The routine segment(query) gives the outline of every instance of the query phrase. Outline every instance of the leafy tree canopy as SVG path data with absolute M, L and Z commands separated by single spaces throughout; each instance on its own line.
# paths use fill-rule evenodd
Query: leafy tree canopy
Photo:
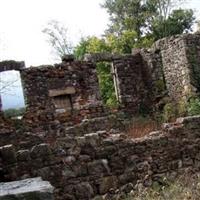
M 156 40 L 166 36 L 174 35 L 175 34 L 180 34 L 192 30 L 192 26 L 195 19 L 193 10 L 176 9 L 179 7 L 186 1 L 182 0 L 106 0 L 102 6 L 102 7 L 106 9 L 110 16 L 110 24 L 107 34 L 113 33 L 117 36 L 122 35 L 126 31 L 135 31 L 137 35 L 138 41 L 139 43 L 147 36 L 152 38 Z
M 154 20 L 153 24 L 152 25 L 152 29 L 153 35 L 155 39 L 156 40 L 161 38 L 178 34 L 186 33 L 192 31 L 192 26 L 194 22 L 195 18 L 194 15 L 193 10 L 188 10 L 178 9 L 180 10 L 175 10 L 171 13 L 167 19 L 163 21 L 159 21 L 159 19 Z

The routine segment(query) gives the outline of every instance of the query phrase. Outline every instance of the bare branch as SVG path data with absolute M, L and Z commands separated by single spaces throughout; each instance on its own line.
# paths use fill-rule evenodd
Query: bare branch
M 70 54 L 71 53 L 73 48 L 71 42 L 69 42 L 68 37 L 68 31 L 66 27 L 65 27 L 59 22 L 55 20 L 52 20 L 48 23 L 46 28 L 41 31 L 46 34 L 48 38 L 47 40 L 50 45 L 52 46 L 54 51 L 57 56 L 61 57 L 66 54 Z

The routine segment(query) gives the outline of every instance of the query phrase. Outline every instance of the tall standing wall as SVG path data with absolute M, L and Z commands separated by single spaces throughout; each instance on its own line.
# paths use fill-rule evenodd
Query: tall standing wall
M 178 102 L 185 100 L 199 92 L 200 86 L 200 55 L 199 51 L 200 45 L 200 34 L 186 34 L 184 35 L 180 35 L 168 38 L 165 38 L 156 42 L 153 47 L 156 50 L 162 51 L 161 52 L 163 67 L 164 76 L 166 81 L 166 85 L 169 95 L 173 101 Z
M 53 121 L 57 120 L 63 123 L 67 122 L 73 124 L 79 123 L 84 119 L 94 117 L 101 116 L 103 112 L 102 104 L 99 92 L 99 86 L 95 67 L 92 63 L 86 62 L 82 62 L 75 61 L 71 62 L 65 62 L 52 66 L 48 66 L 32 67 L 21 70 L 21 76 L 23 84 L 24 93 L 26 101 L 27 110 L 24 118 L 29 124 L 36 125 L 47 124 Z

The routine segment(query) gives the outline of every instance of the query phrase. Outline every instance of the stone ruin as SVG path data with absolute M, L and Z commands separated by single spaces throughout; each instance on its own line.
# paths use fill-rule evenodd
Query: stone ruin
M 131 139 L 121 132 L 126 126 L 121 119 L 112 114 L 103 104 L 100 96 L 98 80 L 94 63 L 105 61 L 111 63 L 111 71 L 115 85 L 116 97 L 120 104 L 118 112 L 127 113 L 131 116 L 137 116 L 141 108 L 148 109 L 154 111 L 161 105 L 170 101 L 177 102 L 187 101 L 190 97 L 199 95 L 200 89 L 200 34 L 186 34 L 163 39 L 156 42 L 151 49 L 136 49 L 129 55 L 97 54 L 85 56 L 85 61 L 75 61 L 72 56 L 65 56 L 60 64 L 27 68 L 21 63 L 16 66 L 7 61 L 0 63 L 0 71 L 11 70 L 19 70 L 21 76 L 26 104 L 26 111 L 23 117 L 21 129 L 16 129 L 13 123 L 0 116 L 0 182 L 7 182 L 36 177 L 49 181 L 54 187 L 55 200 L 71 200 L 78 199 L 82 200 L 93 199 L 116 199 L 134 189 L 139 184 L 149 186 L 155 181 L 159 181 L 163 176 L 180 173 L 189 168 L 194 171 L 199 171 L 200 167 L 199 148 L 200 116 L 181 118 L 174 123 L 164 125 L 162 129 L 154 132 L 141 139 Z

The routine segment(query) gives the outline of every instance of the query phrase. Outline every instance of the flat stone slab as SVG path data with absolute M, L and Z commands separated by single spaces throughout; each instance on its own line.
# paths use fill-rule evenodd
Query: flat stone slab
M 32 178 L 19 181 L 9 182 L 4 183 L 0 183 L 0 200 L 54 200 L 53 193 L 53 189 L 54 189 L 48 181 L 44 181 L 39 177 L 37 178 Z

